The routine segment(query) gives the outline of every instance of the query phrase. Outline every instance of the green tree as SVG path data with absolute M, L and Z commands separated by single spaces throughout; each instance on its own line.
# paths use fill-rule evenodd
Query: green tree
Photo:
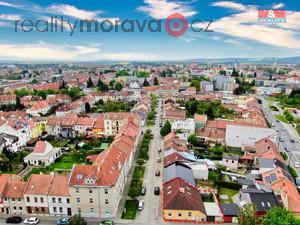
M 67 89 L 66 82 L 63 80 L 60 85 L 59 88 L 59 90 Z
M 36 79 L 34 79 L 30 82 L 33 84 L 37 84 L 38 82 L 38 80 Z
M 291 212 L 289 212 L 286 208 L 274 207 L 268 211 L 264 218 L 263 217 L 262 225 L 300 225 L 300 220 L 293 216 Z
M 79 96 L 80 90 L 78 87 L 73 87 L 69 89 L 68 94 L 72 99 L 75 99 Z
M 99 79 L 97 85 L 100 91 L 108 91 L 109 89 L 109 88 L 106 84 L 105 85 L 99 77 Z
M 123 86 L 121 83 L 117 82 L 115 85 L 115 90 L 120 91 L 122 90 Z
M 239 72 L 237 71 L 236 70 L 234 67 L 231 75 L 233 77 L 239 77 Z
M 155 77 L 153 83 L 153 85 L 157 86 L 158 84 L 159 86 L 159 82 L 157 77 Z
M 86 113 L 90 113 L 91 109 L 91 107 L 89 103 L 87 101 L 85 104 L 85 111 Z
M 146 87 L 146 86 L 150 86 L 150 85 L 146 78 L 145 79 L 143 83 L 143 86 Z
M 161 129 L 160 132 L 161 136 L 163 136 L 163 137 L 167 135 L 171 132 L 171 123 L 167 120 L 164 125 Z
M 18 95 L 16 98 L 16 109 L 21 110 L 25 107 L 21 104 L 20 100 L 20 98 Z
M 71 217 L 69 222 L 68 225 L 87 225 L 87 222 L 83 219 L 85 218 L 82 218 L 80 214 L 76 214 Z
M 91 77 L 89 77 L 87 83 L 87 88 L 92 88 L 94 85 L 92 80 Z
M 255 206 L 250 204 L 249 204 L 244 207 L 239 209 L 238 220 L 238 225 L 256 225 L 260 224 L 260 221 L 261 219 L 255 215 Z
M 188 138 L 188 142 L 194 146 L 197 146 L 198 140 L 197 136 L 195 135 L 197 134 L 191 134 Z

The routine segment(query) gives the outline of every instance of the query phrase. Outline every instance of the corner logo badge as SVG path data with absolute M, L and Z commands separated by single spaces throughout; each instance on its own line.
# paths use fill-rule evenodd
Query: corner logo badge
M 285 10 L 258 10 L 258 22 L 261 23 L 285 23 L 286 21 L 286 14 Z

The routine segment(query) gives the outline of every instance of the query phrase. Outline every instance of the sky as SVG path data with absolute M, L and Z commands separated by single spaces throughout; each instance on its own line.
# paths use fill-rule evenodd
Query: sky
M 66 0 L 55 1 L 50 0 L 0 0 L 0 60 L 31 61 L 98 61 L 102 60 L 129 61 L 179 60 L 205 58 L 251 58 L 300 56 L 300 7 L 299 0 L 274 1 L 270 0 L 211 1 L 205 0 Z M 168 16 L 176 13 L 184 16 L 188 24 L 188 28 L 183 35 L 176 37 L 169 34 L 165 28 Z M 258 10 L 286 10 L 286 22 L 278 23 L 264 23 L 258 22 Z M 102 23 L 102 28 L 96 32 L 93 26 L 91 32 L 80 32 L 80 20 L 98 20 L 98 25 Z M 63 32 L 59 26 L 57 32 L 51 32 L 51 18 L 64 19 Z M 170 22 L 171 29 L 177 31 L 184 27 L 179 19 L 175 19 Z M 207 26 L 209 21 L 212 21 L 209 28 L 215 32 L 195 32 Z M 132 20 L 134 31 L 126 32 L 121 28 L 132 28 Z M 145 29 L 141 33 L 139 29 L 145 23 Z M 152 30 L 148 30 L 148 25 L 152 26 Z M 202 25 L 197 21 L 203 21 Z

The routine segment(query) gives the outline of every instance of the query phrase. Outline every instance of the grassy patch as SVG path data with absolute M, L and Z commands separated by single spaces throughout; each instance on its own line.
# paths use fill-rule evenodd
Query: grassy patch
M 49 169 L 53 170 L 58 169 L 65 169 L 67 170 L 72 169 L 74 163 L 75 165 L 75 162 L 74 162 L 57 162 L 55 163 L 50 166 L 49 165 Z
M 228 196 L 228 200 L 224 200 L 220 199 L 221 201 L 221 203 L 231 203 L 233 202 L 232 197 L 238 193 L 239 192 L 238 190 L 226 188 L 220 187 L 218 190 L 219 197 L 221 195 L 226 195 Z
M 134 220 L 136 216 L 137 212 L 137 204 L 135 200 L 126 200 L 125 205 L 121 218 L 124 219 Z
M 275 116 L 277 120 L 282 121 L 280 122 L 288 123 L 288 122 L 283 115 L 277 115 Z

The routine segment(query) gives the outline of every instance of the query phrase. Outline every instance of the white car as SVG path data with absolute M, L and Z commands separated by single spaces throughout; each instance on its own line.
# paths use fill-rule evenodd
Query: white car
M 300 168 L 300 163 L 298 162 L 294 162 L 294 167 L 296 168 Z
M 35 217 L 32 217 L 28 218 L 24 220 L 24 224 L 35 225 L 39 223 L 39 219 Z

